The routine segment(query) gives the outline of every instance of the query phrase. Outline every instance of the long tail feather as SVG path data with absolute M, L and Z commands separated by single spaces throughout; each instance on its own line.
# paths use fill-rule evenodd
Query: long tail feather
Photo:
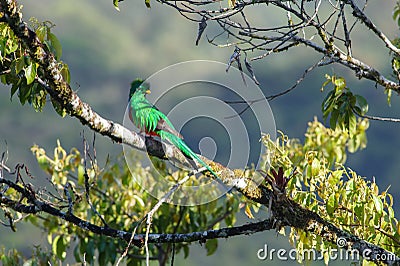
M 177 136 L 165 131 L 162 131 L 158 133 L 162 139 L 166 139 L 167 140 L 172 144 L 181 150 L 183 154 L 196 161 L 203 166 L 217 178 L 219 178 L 217 174 L 212 170 L 210 166 L 200 159 L 198 155 L 191 150 L 183 140 L 178 137 Z

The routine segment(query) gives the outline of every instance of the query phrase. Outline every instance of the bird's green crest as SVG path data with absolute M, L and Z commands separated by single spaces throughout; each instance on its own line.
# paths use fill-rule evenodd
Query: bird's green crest
M 150 90 L 150 86 L 149 83 L 145 82 L 142 79 L 138 78 L 131 83 L 131 86 L 129 94 L 129 99 L 131 99 L 132 95 L 137 91 L 139 90 L 143 92 L 144 94 L 148 94 Z

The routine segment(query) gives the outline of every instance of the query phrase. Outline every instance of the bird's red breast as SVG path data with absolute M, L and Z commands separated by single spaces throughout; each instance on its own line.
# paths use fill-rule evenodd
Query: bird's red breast
M 152 131 L 149 131 L 145 130 L 146 135 L 153 136 L 159 136 L 156 132 Z

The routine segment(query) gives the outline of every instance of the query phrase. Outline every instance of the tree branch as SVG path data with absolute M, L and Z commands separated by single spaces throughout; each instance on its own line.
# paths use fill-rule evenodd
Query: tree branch
M 375 81 L 379 84 L 386 88 L 391 89 L 397 92 L 400 92 L 400 85 L 397 83 L 388 79 L 377 70 L 370 66 L 355 58 L 345 54 L 338 49 L 334 46 L 332 46 L 332 51 L 330 51 L 326 48 L 321 46 L 314 42 L 298 36 L 296 35 L 291 36 L 291 41 L 295 43 L 301 43 L 330 58 L 332 62 L 336 62 L 341 64 L 355 71 L 357 77 L 361 78 L 362 77 Z M 248 36 L 255 39 L 262 39 L 266 40 L 268 37 L 258 35 L 244 31 L 239 32 L 240 35 Z
M 388 48 L 394 53 L 399 56 L 400 56 L 400 49 L 396 47 L 384 33 L 380 30 L 377 27 L 365 14 L 355 3 L 353 0 L 347 0 L 343 2 L 345 2 L 350 5 L 353 10 L 353 15 L 358 18 L 370 29 L 384 42 L 387 48 Z
M 200 5 L 196 2 L 183 0 L 174 2 L 161 0 L 159 1 L 177 10 L 183 15 L 190 14 L 190 20 L 201 21 L 193 17 L 197 16 L 206 21 L 215 21 L 223 30 L 227 38 L 234 38 L 240 42 L 236 44 L 246 47 L 240 47 L 242 51 L 263 51 L 263 54 L 253 57 L 252 60 L 261 59 L 273 53 L 277 53 L 292 48 L 301 43 L 332 59 L 332 62 L 336 62 L 355 71 L 357 77 L 364 78 L 374 81 L 385 88 L 400 92 L 400 84 L 396 81 L 391 80 L 372 66 L 367 64 L 360 59 L 354 58 L 351 51 L 352 45 L 350 34 L 352 27 L 348 30 L 345 13 L 345 5 L 349 5 L 353 11 L 352 13 L 356 21 L 360 21 L 378 37 L 382 40 L 390 51 L 399 56 L 400 50 L 390 40 L 365 14 L 352 0 L 338 1 L 336 6 L 329 2 L 330 10 L 322 9 L 322 1 L 316 1 L 313 8 L 309 5 L 305 5 L 304 0 L 300 3 L 287 1 L 268 0 L 246 1 L 237 2 L 234 7 L 228 8 L 213 9 L 215 2 L 205 2 Z M 285 12 L 289 21 L 288 25 L 281 25 L 267 28 L 263 28 L 251 24 L 246 18 L 245 11 L 247 7 L 254 6 L 266 7 L 261 4 L 271 4 Z M 341 16 L 342 21 L 343 35 L 338 34 L 338 23 Z M 329 23 L 332 17 L 338 12 L 338 18 L 332 27 Z M 305 37 L 312 28 L 317 32 L 309 38 Z M 312 40 L 315 35 L 319 36 L 322 43 Z M 347 49 L 347 54 L 339 49 L 340 44 Z M 323 21 L 319 16 L 326 11 L 328 12 Z M 291 42 L 283 49 L 277 49 L 287 42 Z M 219 45 L 214 43 L 215 38 L 212 38 L 212 44 L 222 47 L 225 45 Z M 264 40 L 257 44 L 255 40 Z M 237 42 L 231 41 L 232 45 Z M 241 24 L 243 19 L 245 25 Z
M 196 232 L 187 233 L 159 234 L 148 234 L 148 243 L 177 243 L 201 241 L 204 242 L 208 239 L 225 238 L 240 235 L 246 235 L 255 233 L 272 229 L 272 220 L 269 219 L 261 222 L 245 224 L 241 226 Z M 131 238 L 132 233 L 107 227 L 101 227 L 83 220 L 72 214 L 68 214 L 57 209 L 44 202 L 39 201 L 35 202 L 40 206 L 40 208 L 36 205 L 29 205 L 21 204 L 6 197 L 0 193 L 0 204 L 9 207 L 18 212 L 23 213 L 36 214 L 40 212 L 44 212 L 51 215 L 56 216 L 81 228 L 100 235 L 105 235 L 114 238 L 118 238 L 129 242 Z M 135 234 L 132 243 L 138 247 L 143 247 L 146 234 Z M 0 180 L 0 183 L 7 183 L 3 180 Z
M 3 177 L 0 178 L 0 184 L 4 184 L 13 189 L 20 194 L 22 199 L 26 198 L 29 203 L 25 204 L 11 199 L 5 195 L 5 191 L 0 192 L 0 206 L 5 206 L 21 213 L 36 214 L 43 212 L 71 223 L 85 230 L 98 234 L 121 239 L 138 247 L 143 247 L 146 237 L 148 238 L 146 243 L 176 243 L 202 241 L 209 239 L 222 238 L 264 231 L 283 226 L 289 226 L 319 235 L 327 241 L 336 244 L 339 239 L 346 239 L 346 244 L 345 248 L 349 248 L 357 250 L 362 254 L 367 250 L 370 256 L 368 259 L 377 262 L 383 256 L 388 259 L 384 263 L 396 265 L 400 265 L 400 258 L 380 247 L 363 240 L 358 237 L 347 232 L 324 220 L 317 214 L 309 210 L 304 208 L 281 193 L 273 192 L 265 186 L 258 187 L 262 192 L 261 196 L 247 197 L 255 202 L 260 203 L 267 207 L 271 202 L 271 210 L 274 215 L 273 218 L 261 222 L 248 224 L 236 227 L 181 234 L 174 233 L 170 234 L 132 234 L 132 233 L 103 226 L 95 225 L 76 216 L 71 212 L 65 212 L 57 208 L 50 202 L 40 198 L 39 194 L 34 191 L 29 184 L 24 184 L 19 170 L 23 169 L 28 172 L 27 167 L 22 165 L 17 165 L 14 172 L 5 172 L 19 176 L 16 182 L 8 180 Z M 2 166 L 0 170 L 6 170 Z M 18 179 L 22 184 L 18 184 Z
M 79 227 L 83 230 L 87 230 L 96 234 L 103 235 L 124 240 L 127 242 L 131 241 L 136 246 L 143 248 L 146 234 L 135 234 L 132 239 L 132 234 L 128 232 L 111 228 L 112 227 L 99 226 L 84 220 L 76 216 L 71 212 L 64 212 L 51 205 L 51 203 L 39 198 L 35 192 L 17 183 L 1 177 L 0 184 L 4 184 L 12 188 L 20 194 L 22 198 L 26 198 L 29 204 L 24 204 L 9 198 L 2 192 L 0 192 L 0 204 L 8 207 L 18 212 L 22 213 L 31 214 L 46 213 L 50 215 L 58 217 L 63 220 L 71 223 Z M 148 243 L 176 243 L 202 241 L 209 239 L 221 238 L 225 238 L 233 236 L 246 234 L 246 235 L 271 229 L 273 224 L 270 219 L 256 223 L 252 223 L 236 227 L 227 228 L 182 234 L 175 233 L 171 234 L 148 234 Z M 178 183 L 171 192 L 175 191 L 182 183 Z M 17 165 L 15 174 L 19 171 Z M 167 199 L 170 193 L 164 197 Z

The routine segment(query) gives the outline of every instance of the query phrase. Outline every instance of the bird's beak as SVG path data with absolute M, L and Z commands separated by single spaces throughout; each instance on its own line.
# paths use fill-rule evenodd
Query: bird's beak
M 150 90 L 146 90 L 145 92 L 146 94 L 150 94 L 152 92 Z

